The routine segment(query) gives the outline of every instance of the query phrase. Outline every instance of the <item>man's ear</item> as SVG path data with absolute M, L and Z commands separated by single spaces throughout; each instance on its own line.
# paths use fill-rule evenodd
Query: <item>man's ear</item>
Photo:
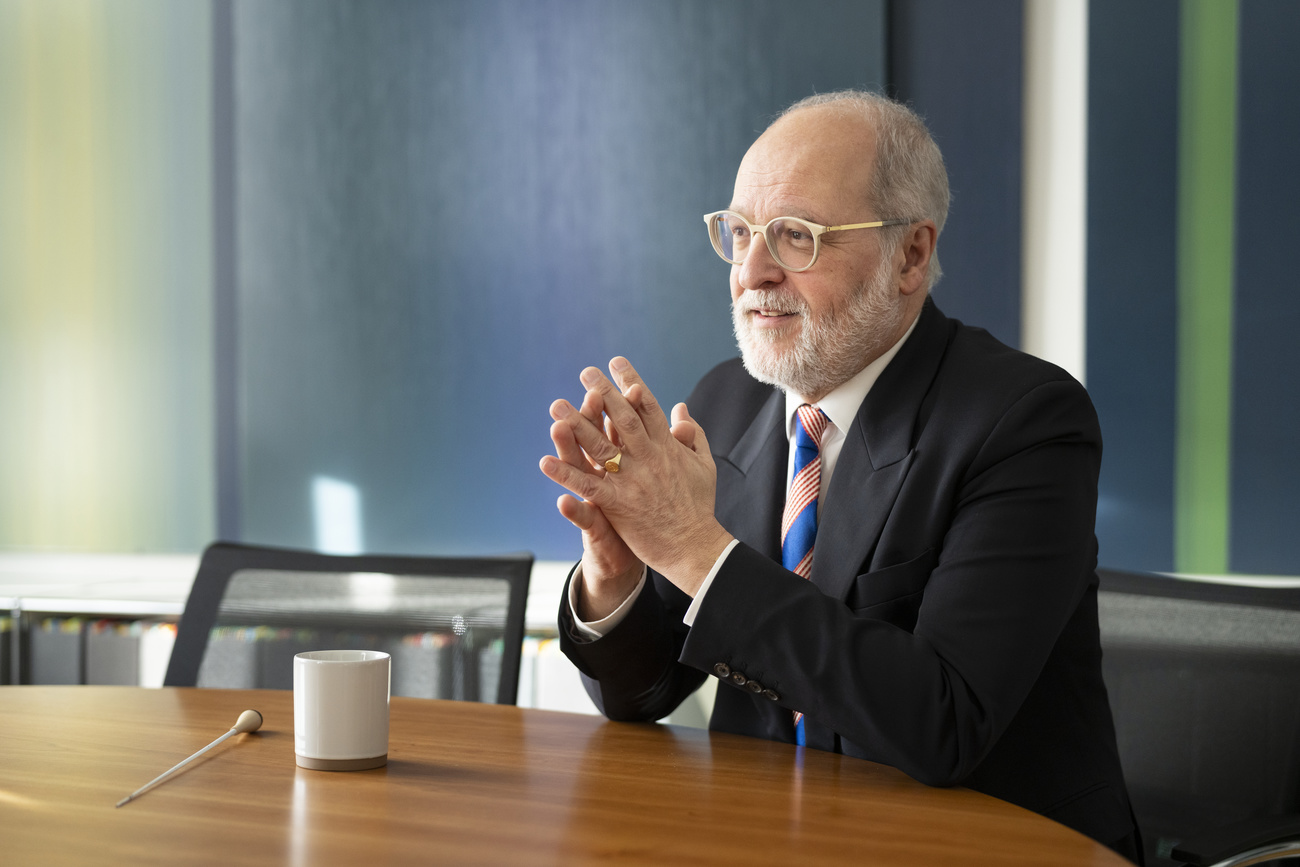
M 937 240 L 938 232 L 933 220 L 924 220 L 909 226 L 899 248 L 903 258 L 899 281 L 899 290 L 902 295 L 909 296 L 926 288 L 927 282 L 928 270 Z

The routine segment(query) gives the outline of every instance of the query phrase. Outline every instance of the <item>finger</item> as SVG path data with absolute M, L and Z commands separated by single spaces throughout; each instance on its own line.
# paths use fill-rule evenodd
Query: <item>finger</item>
M 549 408 L 549 412 L 553 420 L 559 421 L 567 416 L 572 407 L 567 400 L 561 399 L 554 400 Z
M 706 436 L 701 426 L 690 415 L 686 403 L 678 403 L 673 407 L 672 414 L 673 423 L 672 432 L 674 437 L 684 445 L 690 448 L 698 454 L 709 455 L 710 451 Z
M 611 420 L 607 416 L 604 420 L 604 426 L 606 435 L 612 444 L 621 449 L 622 442 L 620 437 Z
M 561 514 L 584 534 L 584 549 L 589 553 L 595 553 L 594 547 L 615 544 L 617 548 L 621 549 L 626 547 L 602 511 L 591 504 L 568 495 L 562 495 L 556 503 Z M 596 561 L 602 560 L 602 554 L 596 553 Z
M 598 392 L 586 391 L 581 408 L 576 411 L 598 426 L 601 424 L 600 420 L 604 413 L 603 398 Z M 557 421 L 565 418 L 575 409 L 566 399 L 556 399 L 550 406 L 549 412 L 552 418 Z
M 585 393 L 583 402 L 579 411 L 586 418 L 591 421 L 594 425 L 601 426 L 604 413 L 604 403 L 603 398 L 599 392 L 589 390 Z
M 621 449 L 621 442 L 608 417 L 604 415 L 604 400 L 598 391 L 587 391 L 580 412 L 597 427 L 603 429 L 606 437 L 616 449 Z M 597 461 L 593 458 L 589 458 L 594 465 L 603 468 L 603 462 Z
M 585 532 L 591 531 L 597 523 L 598 519 L 603 520 L 603 513 L 589 503 L 578 499 L 568 494 L 560 496 L 557 501 L 557 507 L 562 516 L 579 529 Z
M 551 409 L 552 415 L 556 417 L 558 422 L 569 425 L 579 447 L 587 454 L 596 465 L 602 465 L 619 451 L 619 447 L 609 441 L 598 424 L 576 409 L 564 399 L 553 402 Z
M 697 427 L 687 419 L 678 419 L 676 407 L 674 410 L 672 426 L 670 430 L 674 438 L 678 440 L 681 444 L 693 450 Z
M 611 360 L 610 365 L 611 374 L 616 378 L 626 398 L 637 412 L 646 430 L 651 437 L 662 437 L 669 429 L 668 421 L 659 403 L 629 361 L 621 355 Z
M 588 390 L 585 394 L 578 412 L 592 424 L 597 429 L 605 429 L 605 423 L 603 397 L 597 392 Z M 588 454 L 587 459 L 591 466 L 603 471 L 603 461 L 598 461 Z M 614 444 L 617 449 L 617 443 Z
M 596 368 L 590 367 L 584 370 L 580 377 L 583 383 L 588 389 L 599 392 L 603 399 L 606 417 L 610 419 L 618 433 L 624 446 L 635 452 L 640 452 L 649 441 L 645 426 L 639 413 L 632 406 L 618 387 Z
M 565 421 L 555 421 L 550 428 L 550 435 L 556 450 L 556 455 L 559 459 L 576 468 L 589 472 L 596 472 L 591 461 L 578 445 L 571 426 Z M 599 472 L 604 473 L 603 467 Z
M 599 507 L 606 501 L 605 494 L 607 483 L 597 475 L 579 469 L 561 460 L 557 456 L 546 455 L 539 462 L 540 469 L 548 478 L 565 488 L 578 498 L 590 501 Z

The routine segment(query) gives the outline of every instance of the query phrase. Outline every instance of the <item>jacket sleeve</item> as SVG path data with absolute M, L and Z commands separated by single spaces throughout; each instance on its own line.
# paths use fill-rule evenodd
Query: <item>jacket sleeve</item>
M 645 586 L 625 618 L 606 635 L 596 640 L 584 639 L 573 630 L 567 582 L 561 600 L 559 623 L 561 649 L 579 670 L 586 690 L 598 709 L 610 719 L 624 721 L 653 721 L 666 716 L 703 683 L 706 674 L 677 661 L 688 631 L 682 620 L 690 598 L 651 570 Z

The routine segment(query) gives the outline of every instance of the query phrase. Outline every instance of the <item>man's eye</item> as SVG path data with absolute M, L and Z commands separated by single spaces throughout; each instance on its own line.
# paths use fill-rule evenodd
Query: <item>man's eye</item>
M 788 244 L 795 247 L 803 248 L 811 245 L 813 241 L 813 236 L 803 228 L 798 226 L 784 226 L 781 233 L 784 243 Z

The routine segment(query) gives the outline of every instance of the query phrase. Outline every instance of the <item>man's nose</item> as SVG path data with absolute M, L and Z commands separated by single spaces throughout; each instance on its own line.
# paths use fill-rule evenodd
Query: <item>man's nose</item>
M 754 237 L 744 261 L 739 265 L 738 282 L 743 290 L 757 290 L 774 283 L 779 283 L 784 279 L 785 271 L 772 256 L 765 233 Z

